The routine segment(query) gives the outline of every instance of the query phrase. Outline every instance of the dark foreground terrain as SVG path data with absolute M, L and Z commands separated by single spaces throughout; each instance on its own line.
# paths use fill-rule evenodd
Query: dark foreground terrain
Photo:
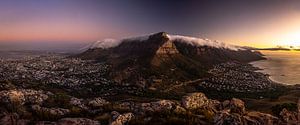
M 115 125 L 130 124 L 213 124 L 221 125 L 232 124 L 276 124 L 297 123 L 297 102 L 300 91 L 297 87 L 291 87 L 272 82 L 264 74 L 255 72 L 257 69 L 248 64 L 235 62 L 229 62 L 216 65 L 208 70 L 209 76 L 193 80 L 168 82 L 164 83 L 164 80 L 157 80 L 152 86 L 144 87 L 136 86 L 129 84 L 121 84 L 109 79 L 109 73 L 111 69 L 111 65 L 102 62 L 83 60 L 76 58 L 70 58 L 63 55 L 55 54 L 49 54 L 40 56 L 27 56 L 23 58 L 13 59 L 1 59 L 0 63 L 0 104 L 0 124 L 7 125 L 45 125 L 84 124 L 88 125 L 107 124 Z

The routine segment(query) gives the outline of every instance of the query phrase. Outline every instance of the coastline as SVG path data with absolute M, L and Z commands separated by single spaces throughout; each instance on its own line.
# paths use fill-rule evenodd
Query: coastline
M 277 51 L 263 50 L 259 52 L 262 53 L 264 58 L 267 58 L 263 60 L 252 61 L 248 63 L 251 64 L 251 65 L 258 68 L 257 72 L 260 72 L 268 75 L 269 79 L 277 83 L 278 83 L 289 86 L 300 84 L 299 80 L 300 81 L 298 73 L 300 71 L 299 67 L 300 65 L 298 57 L 300 56 L 300 52 L 294 52 L 290 53 L 289 51 Z
M 255 68 L 256 68 L 258 69 L 254 71 L 257 72 L 264 74 L 265 78 L 266 77 L 271 81 L 275 83 L 280 84 L 286 86 L 292 86 L 290 84 L 281 82 L 276 80 L 271 77 L 273 76 L 268 73 L 264 71 L 266 70 L 260 67 L 256 66 L 254 66 L 256 65 L 252 63 L 257 61 L 253 61 L 249 63 L 247 63 L 253 66 Z M 259 61 L 261 61 L 260 59 Z
M 259 99 L 247 98 L 242 98 L 245 102 L 246 105 L 249 110 L 258 111 L 266 113 L 272 113 L 272 108 L 277 105 L 288 104 L 297 104 L 299 97 L 298 95 L 300 94 L 300 88 L 299 86 L 300 84 L 290 84 L 278 81 L 271 77 L 273 76 L 268 73 L 264 71 L 266 70 L 254 64 L 254 62 L 258 62 L 257 61 L 253 61 L 248 63 L 249 64 L 253 67 L 256 68 L 255 72 L 260 72 L 258 73 L 264 74 L 264 76 L 272 82 L 283 86 L 283 88 L 277 88 L 281 91 L 283 91 L 283 93 L 279 94 L 278 97 L 271 99 L 273 98 L 263 98 Z M 269 59 L 265 57 L 266 55 L 264 54 L 265 60 Z M 265 61 L 263 60 L 257 60 L 260 61 Z

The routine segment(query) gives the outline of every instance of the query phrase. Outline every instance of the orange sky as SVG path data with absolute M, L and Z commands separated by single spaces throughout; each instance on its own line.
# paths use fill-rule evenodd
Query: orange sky
M 118 39 L 124 37 L 140 35 L 164 31 L 173 34 L 207 38 L 233 44 L 257 47 L 274 47 L 278 45 L 285 45 L 300 46 L 300 1 L 292 0 L 230 0 L 219 2 L 214 0 L 192 1 L 172 1 L 154 2 L 143 0 L 137 0 L 131 3 L 124 1 L 96 1 L 76 0 L 72 1 L 68 0 L 47 0 L 43 1 L 33 0 L 20 1 L 2 0 L 0 6 L 0 42 L 11 42 L 15 41 L 22 42 L 32 41 L 71 42 L 89 42 L 109 38 L 114 38 Z

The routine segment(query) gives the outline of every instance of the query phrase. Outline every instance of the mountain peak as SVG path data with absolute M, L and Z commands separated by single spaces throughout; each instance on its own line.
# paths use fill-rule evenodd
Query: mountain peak
M 110 74 L 115 81 L 119 83 L 126 82 L 126 83 L 147 85 L 151 83 L 151 78 L 164 78 L 163 76 L 171 78 L 185 80 L 196 78 L 204 74 L 203 70 L 214 65 L 230 61 L 248 62 L 250 61 L 262 59 L 261 55 L 246 49 L 240 49 L 234 50 L 233 47 L 221 42 L 198 38 L 175 35 L 170 35 L 164 32 L 157 33 L 140 37 L 136 37 L 119 40 L 108 40 L 97 43 L 95 48 L 90 49 L 76 56 L 83 59 L 94 60 L 101 62 L 105 62 L 112 66 L 112 70 L 115 74 Z
M 165 32 L 157 32 L 159 33 L 155 33 L 151 35 L 149 36 L 151 37 L 164 38 L 169 38 L 169 35 Z
M 148 44 L 145 42 L 155 42 L 152 44 L 159 43 L 164 43 L 169 41 L 172 42 L 179 42 L 187 44 L 198 47 L 205 46 L 215 48 L 221 48 L 226 49 L 235 50 L 235 51 L 243 49 L 242 47 L 232 45 L 222 42 L 214 40 L 206 39 L 199 38 L 186 36 L 176 35 L 172 35 L 165 32 L 160 32 L 152 34 L 135 37 L 131 37 L 117 40 L 115 39 L 106 39 L 99 41 L 97 41 L 90 45 L 84 48 L 93 49 L 99 48 L 106 49 L 116 47 L 125 42 L 142 42 L 145 44 L 138 44 L 141 45 Z

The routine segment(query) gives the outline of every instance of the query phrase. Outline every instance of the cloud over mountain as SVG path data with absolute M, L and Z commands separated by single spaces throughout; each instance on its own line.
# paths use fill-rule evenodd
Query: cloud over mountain
M 195 46 L 199 47 L 202 46 L 207 46 L 217 48 L 223 48 L 238 51 L 236 50 L 244 49 L 240 47 L 232 45 L 219 41 L 215 40 L 205 39 L 193 37 L 177 35 L 173 35 L 167 34 L 167 36 L 171 42 L 177 41 L 189 44 Z M 118 39 L 106 39 L 97 41 L 91 44 L 84 48 L 86 49 L 91 48 L 89 49 L 99 48 L 106 49 L 118 46 L 119 45 L 123 42 L 138 41 L 145 41 L 149 39 L 149 36 L 154 35 L 152 34 L 148 35 L 142 35 L 144 36 L 126 38 L 117 40 Z

